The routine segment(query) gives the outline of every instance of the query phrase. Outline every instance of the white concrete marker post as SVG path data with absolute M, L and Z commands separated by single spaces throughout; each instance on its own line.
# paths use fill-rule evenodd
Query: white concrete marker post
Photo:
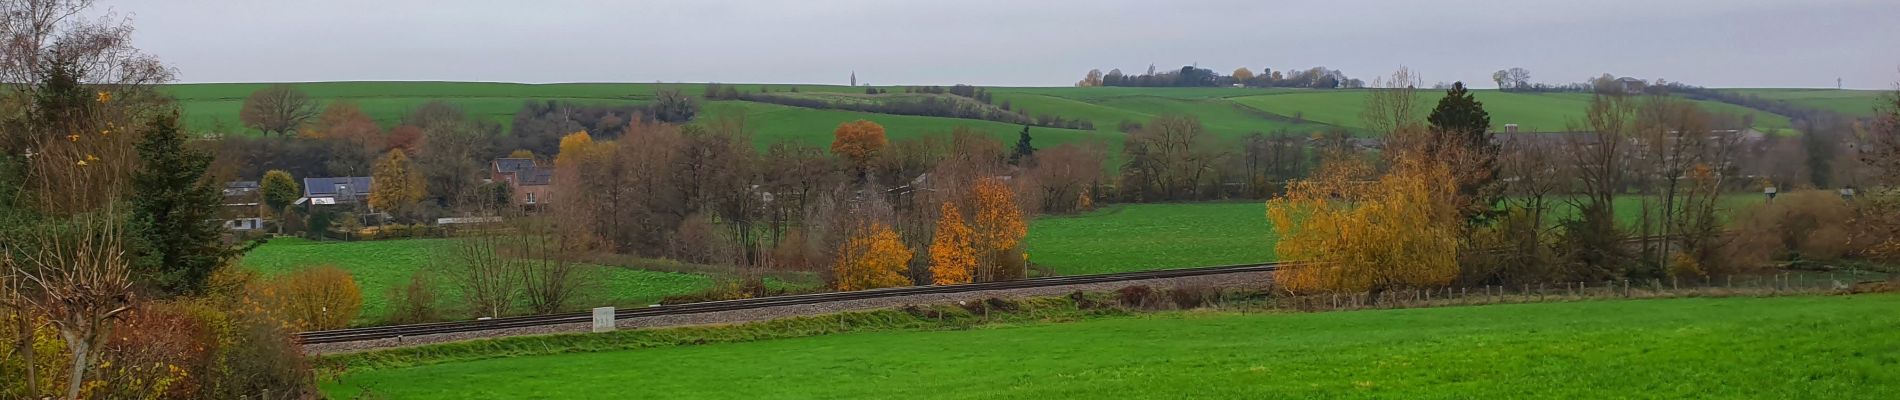
M 605 332 L 610 332 L 616 330 L 615 319 L 615 307 L 598 307 L 593 309 L 592 316 L 592 332 L 598 333 Z

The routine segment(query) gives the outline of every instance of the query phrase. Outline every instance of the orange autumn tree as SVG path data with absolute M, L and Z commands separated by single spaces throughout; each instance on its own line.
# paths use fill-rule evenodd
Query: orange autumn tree
M 983 178 L 978 180 L 972 192 L 975 205 L 973 246 L 981 264 L 978 280 L 991 281 L 1008 276 L 1020 276 L 1023 271 L 1010 271 L 1005 268 L 1015 265 L 1011 257 L 1019 257 L 1016 252 L 1018 246 L 1027 233 L 1027 227 L 1013 193 L 1010 188 L 997 178 Z
M 859 227 L 854 235 L 840 246 L 838 260 L 834 266 L 834 273 L 839 291 L 846 291 L 903 286 L 911 283 L 906 274 L 913 252 L 903 244 L 898 235 L 886 224 L 873 222 Z
M 861 171 L 866 168 L 888 142 L 886 136 L 884 127 L 874 122 L 862 119 L 841 124 L 834 132 L 834 140 L 831 145 L 831 152 L 851 162 L 853 166 Z
M 1440 286 L 1448 283 L 1458 275 L 1459 215 L 1452 201 L 1451 173 L 1444 163 L 1417 161 L 1416 157 L 1400 156 L 1390 172 L 1366 183 L 1370 169 L 1361 160 L 1334 159 L 1312 178 L 1289 184 L 1287 195 L 1267 202 L 1267 215 L 1280 239 L 1275 248 L 1279 259 L 1307 262 L 1278 271 L 1275 280 L 1282 290 L 1297 294 L 1329 292 L 1377 292 L 1386 290 Z
M 947 202 L 942 205 L 941 214 L 929 249 L 931 260 L 932 283 L 938 285 L 970 283 L 977 265 L 976 252 L 972 243 L 973 232 L 964 221 L 961 211 L 954 203 Z

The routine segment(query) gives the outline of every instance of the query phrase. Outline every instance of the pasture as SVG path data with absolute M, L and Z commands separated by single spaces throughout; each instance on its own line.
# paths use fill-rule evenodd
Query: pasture
M 1900 390 L 1900 337 L 1889 333 L 1900 321 L 1900 294 L 1839 296 L 1591 301 L 1296 314 L 1254 314 L 1207 310 L 1084 319 L 1078 322 L 1003 324 L 953 330 L 888 330 L 708 345 L 662 345 L 643 349 L 495 358 L 394 368 L 357 368 L 322 384 L 327 395 L 348 399 L 366 388 L 389 398 L 503 398 L 652 397 L 697 399 L 808 398 L 1175 398 L 1187 393 L 1209 398 L 1843 398 L 1883 399 Z
M 1169 203 L 1117 205 L 1075 216 L 1045 216 L 1032 221 L 1025 243 L 1031 262 L 1051 268 L 1059 275 L 1095 274 L 1144 270 L 1264 262 L 1274 260 L 1273 244 L 1275 236 L 1266 218 L 1264 201 L 1209 203 Z
M 1760 97 L 1766 99 L 1784 101 L 1802 106 L 1832 111 L 1856 117 L 1871 117 L 1876 103 L 1890 91 L 1818 89 L 1791 89 L 1725 89 L 1724 91 Z
M 444 252 L 452 249 L 453 242 L 443 239 L 418 239 L 348 242 L 322 242 L 293 238 L 278 238 L 248 253 L 241 264 L 271 277 L 300 269 L 328 265 L 349 271 L 362 293 L 364 305 L 353 325 L 379 324 L 389 310 L 389 290 L 407 284 L 412 274 L 420 270 L 429 270 L 438 290 L 444 317 L 463 317 L 463 310 L 453 306 L 457 290 L 451 276 L 441 270 Z M 583 290 L 576 307 L 603 305 L 642 306 L 655 303 L 665 296 L 689 293 L 712 287 L 714 279 L 705 275 L 653 271 L 605 266 L 591 266 L 587 272 L 596 284 Z
M 1338 127 L 1364 135 L 1360 114 L 1366 90 L 1260 89 L 1256 88 L 988 87 L 996 105 L 1009 102 L 1012 109 L 1034 116 L 1045 114 L 1091 121 L 1095 130 L 1034 128 L 1039 146 L 1082 140 L 1103 141 L 1118 149 L 1122 139 L 1117 127 L 1121 121 L 1145 122 L 1166 113 L 1197 116 L 1214 137 L 1234 138 L 1255 132 L 1289 131 L 1303 134 Z M 472 116 L 497 123 L 507 130 L 524 101 L 558 101 L 592 105 L 630 105 L 647 103 L 658 90 L 675 89 L 697 97 L 706 85 L 694 83 L 579 83 L 533 84 L 477 82 L 317 82 L 290 83 L 322 104 L 338 101 L 356 102 L 370 117 L 387 127 L 397 124 L 403 115 L 429 101 L 441 100 L 461 107 Z M 705 116 L 745 115 L 760 147 L 785 140 L 824 145 L 838 123 L 865 118 L 885 125 L 894 138 L 941 133 L 962 125 L 1011 141 L 1021 126 L 982 120 L 896 115 L 802 108 L 742 101 L 713 101 L 705 105 Z M 1496 126 L 1514 122 L 1526 130 L 1559 131 L 1580 120 L 1590 95 L 1575 93 L 1505 93 L 1492 90 L 1475 90 L 1480 101 L 1485 103 Z M 238 117 L 245 96 L 267 84 L 182 84 L 162 86 L 163 91 L 176 97 L 188 130 L 252 135 L 257 132 L 243 127 Z M 1814 91 L 1787 89 L 1735 89 L 1739 91 L 1845 112 L 1869 113 L 1876 91 Z M 795 88 L 810 97 L 822 93 L 861 95 L 863 88 L 833 85 L 733 84 L 735 90 L 785 92 Z M 1723 103 L 1696 101 L 1710 111 L 1754 116 L 1758 130 L 1789 129 L 1787 117 Z M 1443 93 L 1436 90 L 1420 90 L 1420 105 L 1428 109 Z M 902 86 L 881 86 L 895 96 L 902 96 Z

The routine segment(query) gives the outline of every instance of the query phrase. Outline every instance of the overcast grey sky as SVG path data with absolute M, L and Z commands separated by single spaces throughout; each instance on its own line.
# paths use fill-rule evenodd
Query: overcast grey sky
M 991 0 L 925 1 L 593 1 L 587 0 L 465 1 L 345 0 L 99 0 L 99 7 L 133 19 L 138 45 L 179 69 L 182 82 L 226 82 L 365 80 L 448 80 L 526 82 L 628 82 L 845 83 L 849 72 L 872 84 L 973 84 L 1007 86 L 1065 86 L 1091 68 L 1144 71 L 1150 63 L 1165 69 L 1194 64 L 1226 73 L 1237 67 L 1291 69 L 1322 65 L 1367 80 L 1404 65 L 1422 74 L 1425 83 L 1460 80 L 1489 88 L 1491 71 L 1518 65 L 1531 70 L 1534 81 L 1562 83 L 1606 73 L 1719 87 L 1833 87 L 1838 76 L 1848 87 L 1885 89 L 1900 81 L 1900 0 L 1696 0 L 1178 1 L 1167 0 L 1017 1 Z

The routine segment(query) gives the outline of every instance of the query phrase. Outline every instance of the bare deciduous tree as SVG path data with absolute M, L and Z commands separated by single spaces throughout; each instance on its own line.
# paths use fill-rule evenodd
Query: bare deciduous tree
M 1418 100 L 1417 88 L 1421 81 L 1409 68 L 1401 67 L 1388 77 L 1374 78 L 1373 88 L 1369 90 L 1361 114 L 1365 128 L 1373 132 L 1391 135 L 1396 139 L 1402 131 L 1420 131 L 1419 127 L 1425 122 L 1425 105 Z
M 275 84 L 255 91 L 245 99 L 240 111 L 239 120 L 246 126 L 267 133 L 274 133 L 284 136 L 299 128 L 307 121 L 318 115 L 319 111 L 317 102 L 302 92 L 289 85 L 283 84 Z
M 116 316 L 132 308 L 133 302 L 132 283 L 129 270 L 130 263 L 125 254 L 123 222 L 116 212 L 108 209 L 99 213 L 79 216 L 65 226 L 42 226 L 33 233 L 32 249 L 23 252 L 22 260 L 7 259 L 6 268 L 23 287 L 18 298 L 28 307 L 46 316 L 58 330 L 72 357 L 66 392 L 67 399 L 78 399 L 86 373 L 99 355 L 92 352 L 109 332 Z

